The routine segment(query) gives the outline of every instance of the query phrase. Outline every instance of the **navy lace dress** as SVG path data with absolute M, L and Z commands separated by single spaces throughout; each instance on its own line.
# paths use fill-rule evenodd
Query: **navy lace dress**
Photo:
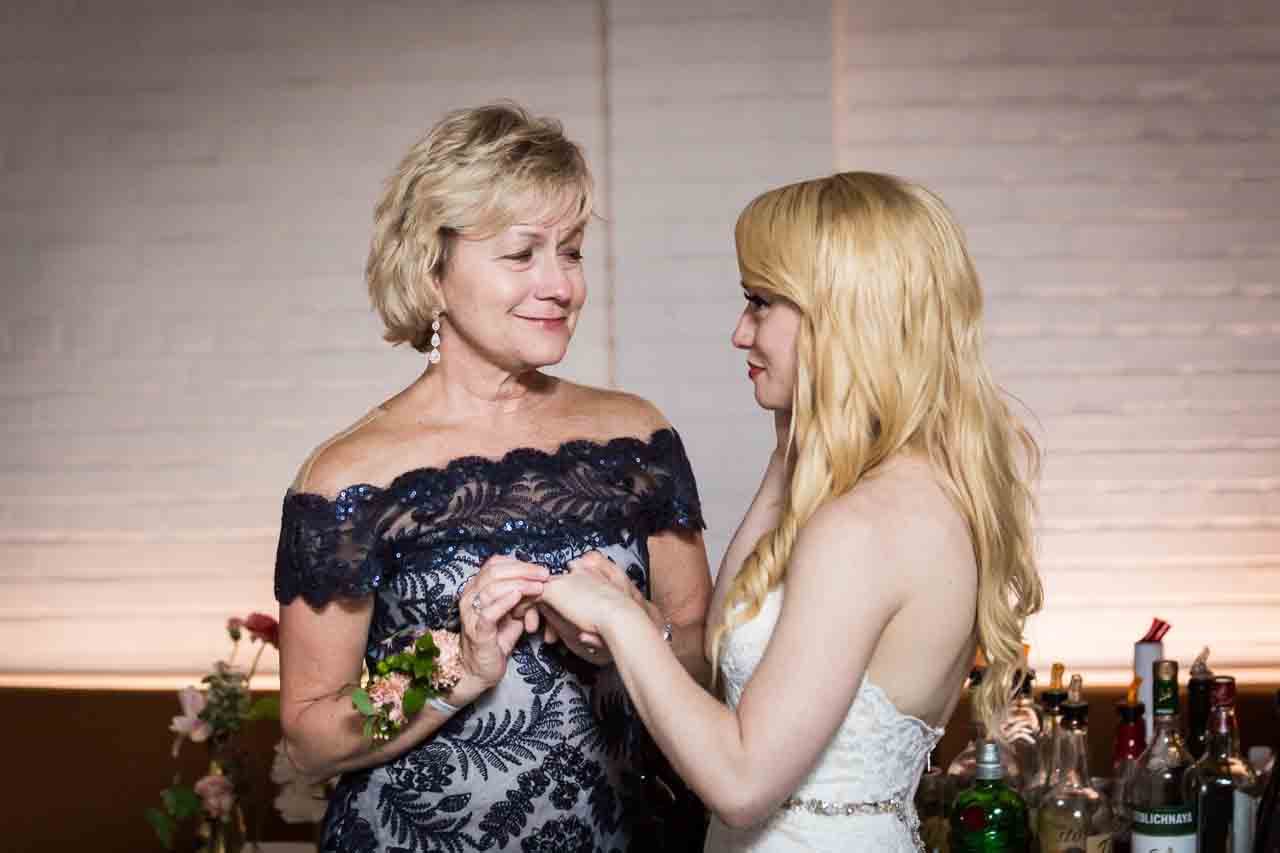
M 649 588 L 647 536 L 669 529 L 695 530 L 704 527 L 693 474 L 677 433 L 663 428 L 646 440 L 571 441 L 553 452 L 519 448 L 496 460 L 471 457 L 403 474 L 387 487 L 352 485 L 333 498 L 291 491 L 285 498 L 275 577 L 276 598 L 286 604 L 300 596 L 317 608 L 337 597 L 376 596 L 365 660 L 372 665 L 388 651 L 384 640 L 407 627 L 458 629 L 458 590 L 489 556 L 506 553 L 562 572 L 569 560 L 596 548 L 620 565 L 647 596 Z M 511 851 L 566 853 L 626 850 L 642 805 L 634 771 L 642 732 L 614 667 L 596 667 L 530 634 L 516 645 L 503 680 L 421 744 L 390 763 L 342 775 L 324 821 L 322 851 Z

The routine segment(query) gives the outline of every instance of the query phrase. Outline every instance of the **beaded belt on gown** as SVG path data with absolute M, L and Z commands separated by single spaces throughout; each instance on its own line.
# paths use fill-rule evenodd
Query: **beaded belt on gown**
M 816 815 L 833 817 L 842 816 L 866 816 L 887 814 L 897 817 L 907 829 L 916 848 L 921 851 L 925 850 L 919 830 L 919 821 L 913 808 L 908 807 L 906 793 L 901 792 L 891 798 L 883 800 L 866 802 L 841 802 L 811 798 L 805 799 L 790 797 L 781 804 L 780 809 L 784 811 L 805 811 Z

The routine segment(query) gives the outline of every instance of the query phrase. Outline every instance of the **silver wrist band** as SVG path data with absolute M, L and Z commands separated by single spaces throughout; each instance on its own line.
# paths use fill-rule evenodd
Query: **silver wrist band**
M 426 700 L 427 706 L 443 714 L 452 715 L 461 710 L 460 706 L 455 706 L 439 697 L 431 697 Z

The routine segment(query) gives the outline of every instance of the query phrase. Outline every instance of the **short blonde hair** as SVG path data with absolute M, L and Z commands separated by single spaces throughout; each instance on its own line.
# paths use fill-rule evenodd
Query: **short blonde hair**
M 371 302 L 385 324 L 384 339 L 394 344 L 406 342 L 421 352 L 429 348 L 433 312 L 443 306 L 436 284 L 447 268 L 452 242 L 459 237 L 485 238 L 519 221 L 559 221 L 570 215 L 585 225 L 593 209 L 593 181 L 582 150 L 564 135 L 562 125 L 554 119 L 534 117 L 515 103 L 502 102 L 448 113 L 412 147 L 386 185 L 374 213 L 375 228 L 365 270 Z

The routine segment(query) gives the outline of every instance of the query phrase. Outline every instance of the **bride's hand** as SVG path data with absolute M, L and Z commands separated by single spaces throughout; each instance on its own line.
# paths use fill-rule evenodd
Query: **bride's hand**
M 552 577 L 543 590 L 540 602 L 553 609 L 565 620 L 575 626 L 579 633 L 601 635 L 607 622 L 623 608 L 640 604 L 647 612 L 646 602 L 622 570 L 597 551 L 592 551 L 569 563 L 570 572 Z

